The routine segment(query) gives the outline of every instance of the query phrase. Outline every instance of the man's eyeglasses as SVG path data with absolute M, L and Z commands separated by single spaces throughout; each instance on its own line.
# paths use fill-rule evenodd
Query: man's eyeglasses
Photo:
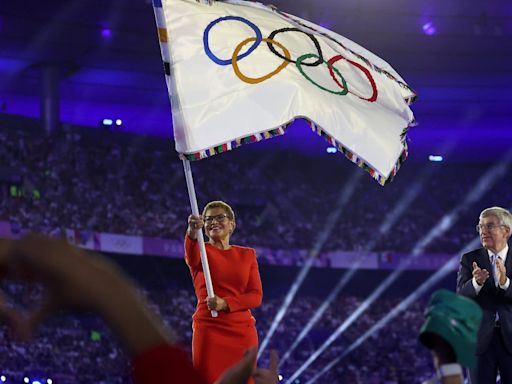
M 480 233 L 484 231 L 485 229 L 487 232 L 491 232 L 495 230 L 500 227 L 504 226 L 505 225 L 492 223 L 490 224 L 485 224 L 481 225 L 481 224 L 476 225 L 476 229 L 477 233 Z
M 220 215 L 210 216 L 206 216 L 204 217 L 204 221 L 206 224 L 210 224 L 213 223 L 214 220 L 220 223 L 224 222 L 229 217 L 225 214 L 218 214 Z

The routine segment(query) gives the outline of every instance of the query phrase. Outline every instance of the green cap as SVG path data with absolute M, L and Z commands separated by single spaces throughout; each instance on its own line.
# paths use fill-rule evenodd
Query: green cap
M 421 328 L 419 337 L 421 342 L 428 348 L 432 348 L 431 340 L 428 336 L 429 333 L 437 334 L 449 343 L 453 349 L 457 358 L 457 362 L 466 367 L 474 367 L 476 362 L 476 352 L 477 336 L 482 316 L 482 312 L 478 304 L 470 299 L 456 294 L 445 289 L 441 289 L 433 293 L 429 303 L 425 311 L 425 322 Z

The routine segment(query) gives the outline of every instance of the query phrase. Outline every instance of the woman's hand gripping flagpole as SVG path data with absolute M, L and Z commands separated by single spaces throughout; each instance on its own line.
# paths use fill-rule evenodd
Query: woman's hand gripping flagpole
M 197 238 L 199 246 L 202 266 L 204 274 L 206 285 L 208 297 L 214 297 L 214 291 L 210 273 L 203 234 L 202 229 L 197 229 Z M 191 206 L 192 214 L 199 216 L 199 211 L 195 191 L 192 174 L 190 163 L 187 159 L 183 159 L 184 170 L 188 192 Z M 212 309 L 211 313 L 212 317 L 218 317 L 218 312 Z

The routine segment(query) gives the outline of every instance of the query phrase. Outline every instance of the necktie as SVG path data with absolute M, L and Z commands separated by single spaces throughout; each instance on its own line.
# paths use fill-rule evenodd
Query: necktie
M 498 280 L 498 276 L 496 268 L 496 261 L 497 259 L 501 260 L 500 256 L 496 255 L 493 254 L 491 257 L 492 267 L 493 277 L 495 282 L 495 286 L 498 287 L 499 283 Z M 495 321 L 498 325 L 500 318 L 499 313 L 497 312 L 496 312 L 495 317 Z
M 496 261 L 499 256 L 493 254 L 491 257 L 492 268 L 492 272 L 496 288 L 498 285 L 498 281 L 496 267 Z

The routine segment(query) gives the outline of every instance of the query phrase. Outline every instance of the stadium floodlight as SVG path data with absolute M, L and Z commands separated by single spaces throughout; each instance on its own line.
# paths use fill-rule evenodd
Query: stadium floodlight
M 362 256 L 357 260 L 353 264 L 340 278 L 337 284 L 326 299 L 301 331 L 299 335 L 295 338 L 293 343 L 280 360 L 280 365 L 283 365 L 286 360 L 290 357 L 292 353 L 313 327 L 322 317 L 322 316 L 341 291 L 348 283 L 357 272 L 361 264 L 366 260 L 366 256 L 371 252 L 382 236 L 387 234 L 392 227 L 416 198 L 424 186 L 426 180 L 430 178 L 435 168 L 433 167 L 427 167 L 415 181 L 395 206 L 386 216 L 379 228 L 378 233 L 367 242 L 364 250 L 362 250 Z
M 424 188 L 425 183 L 438 168 L 427 166 L 414 181 L 391 211 L 386 216 L 382 222 L 376 234 L 370 238 L 361 252 L 369 254 L 382 237 L 386 235 L 397 221 L 401 218 L 410 205 L 414 202 L 417 197 Z M 280 367 L 289 358 L 295 349 L 306 336 L 313 327 L 322 317 L 325 312 L 338 295 L 340 291 L 344 288 L 357 272 L 360 266 L 365 260 L 365 255 L 356 260 L 353 264 L 340 278 L 335 287 L 313 316 L 301 331 L 299 335 L 295 338 L 293 343 L 280 360 Z M 445 153 L 451 152 L 454 146 L 453 142 L 443 143 L 441 151 Z
M 119 127 L 123 124 L 123 120 L 120 118 L 102 118 L 104 119 L 100 120 L 100 127 L 105 127 L 103 128 L 111 129 L 115 127 Z
M 113 34 L 111 29 L 107 27 L 101 29 L 101 37 L 104 39 L 109 39 L 111 38 Z
M 443 156 L 439 155 L 429 155 L 429 160 L 432 162 L 442 162 L 444 160 Z
M 6 382 L 6 376 L 2 375 L 0 377 L 0 381 L 2 382 Z
M 437 29 L 433 22 L 432 21 L 428 21 L 430 22 L 427 22 L 422 25 L 422 30 L 424 34 L 430 36 L 434 35 L 437 31 Z
M 327 153 L 331 154 L 335 154 L 337 151 L 336 147 L 334 147 L 330 146 L 332 147 L 327 147 L 326 150 Z
M 462 203 L 457 206 L 448 214 L 443 217 L 439 223 L 430 230 L 428 234 L 421 239 L 416 245 L 413 251 L 415 254 L 423 252 L 427 245 L 450 229 L 453 224 L 467 207 L 475 203 L 501 178 L 507 174 L 512 158 L 512 150 L 508 151 L 502 159 L 498 161 L 496 165 L 489 169 L 484 175 L 480 177 L 476 185 L 465 197 Z
M 450 229 L 463 211 L 476 202 L 499 180 L 506 174 L 509 168 L 512 157 L 512 150 L 510 150 L 497 164 L 487 171 L 478 181 L 476 185 L 466 196 L 464 200 L 449 213 L 443 216 L 431 230 L 417 242 L 409 257 L 390 275 L 377 288 L 333 333 L 296 371 L 291 377 L 290 381 L 299 377 L 319 356 L 323 352 L 354 322 L 358 319 L 361 314 L 368 309 L 373 302 L 378 299 L 385 290 L 398 279 L 406 268 L 408 268 L 417 257 L 422 254 L 427 246 Z
M 258 354 L 258 358 L 262 355 L 272 336 L 279 325 L 299 289 L 313 265 L 314 261 L 329 238 L 345 206 L 349 201 L 354 192 L 363 172 L 355 172 L 350 181 L 346 184 L 335 205 L 333 210 L 326 220 L 324 227 L 320 231 L 313 247 L 308 253 L 308 257 L 297 277 L 291 286 L 286 296 L 283 304 L 279 309 L 271 324 L 271 325 L 263 341 L 260 346 Z
M 434 286 L 455 269 L 459 262 L 460 257 L 459 254 L 465 253 L 478 246 L 479 242 L 478 237 L 465 246 L 461 251 L 451 257 L 449 261 L 439 270 L 428 279 L 419 287 L 405 299 L 394 308 L 383 318 L 370 329 L 355 341 L 338 357 L 333 360 L 328 364 L 310 380 L 305 384 L 313 384 L 319 378 L 337 364 L 345 357 L 361 345 L 365 341 L 376 333 L 412 304 L 416 302 L 418 298 Z
M 53 384 L 53 383 L 52 379 L 48 378 L 46 382 L 48 383 L 46 384 Z
M 30 384 L 30 379 L 28 377 L 24 377 L 23 382 L 28 384 L 29 382 Z
M 31 384 L 42 384 L 39 380 L 35 380 L 31 382 L 33 383 Z

